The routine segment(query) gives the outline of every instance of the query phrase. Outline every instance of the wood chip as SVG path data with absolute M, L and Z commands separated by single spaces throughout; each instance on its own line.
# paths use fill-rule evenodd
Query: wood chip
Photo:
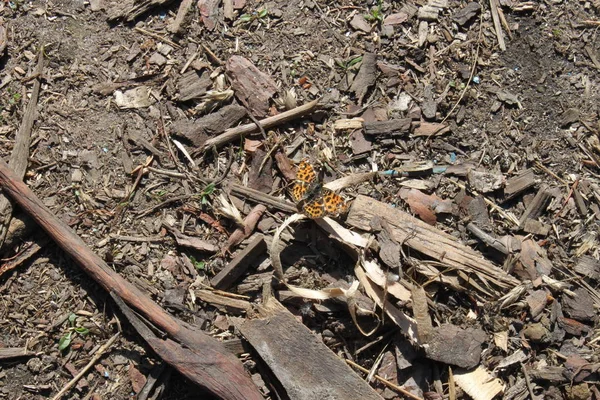
M 276 92 L 277 94 L 277 88 L 275 83 L 270 76 L 259 70 L 252 62 L 245 58 L 240 56 L 231 56 L 227 62 L 226 67 L 227 73 L 231 79 L 231 84 L 236 96 L 250 111 L 255 117 L 264 117 L 269 112 L 269 101 Z
M 326 398 L 339 399 L 350 399 L 381 400 L 380 396 L 360 377 L 353 371 L 319 339 L 295 317 L 273 298 L 269 298 L 258 309 L 257 319 L 249 319 L 237 325 L 240 331 L 276 376 L 291 400 L 309 400 Z
M 365 53 L 362 62 L 360 69 L 349 90 L 356 94 L 359 104 L 361 104 L 365 95 L 366 95 L 371 86 L 375 84 L 377 75 L 376 71 L 377 67 L 376 66 L 377 56 L 373 53 Z

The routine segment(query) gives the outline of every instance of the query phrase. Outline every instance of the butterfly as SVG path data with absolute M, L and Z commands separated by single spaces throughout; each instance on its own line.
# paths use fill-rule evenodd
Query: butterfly
M 345 212 L 348 206 L 346 202 L 342 197 L 331 190 L 324 187 L 322 181 L 322 174 L 317 175 L 316 171 L 310 163 L 305 160 L 300 162 L 297 171 L 296 180 L 291 193 L 292 197 L 297 204 L 298 209 L 310 218 L 315 219 L 324 217 L 330 215 L 334 216 Z

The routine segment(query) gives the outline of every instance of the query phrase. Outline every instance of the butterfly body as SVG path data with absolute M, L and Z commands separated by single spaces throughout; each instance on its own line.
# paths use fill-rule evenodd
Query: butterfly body
M 331 190 L 324 187 L 322 181 L 322 174 L 317 175 L 312 165 L 304 160 L 298 166 L 296 181 L 292 190 L 292 197 L 297 203 L 297 208 L 310 218 L 315 219 L 330 215 L 337 215 L 346 211 L 347 205 L 343 198 Z

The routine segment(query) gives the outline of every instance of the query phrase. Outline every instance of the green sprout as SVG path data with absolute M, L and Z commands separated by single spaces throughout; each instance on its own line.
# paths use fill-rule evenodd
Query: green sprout
M 374 22 L 379 23 L 383 22 L 384 18 L 384 16 L 382 10 L 382 0 L 379 0 L 377 6 L 372 8 L 369 13 L 364 15 L 365 19 L 370 22 Z
M 88 328 L 83 327 L 79 327 L 75 326 L 77 316 L 73 313 L 71 313 L 68 318 L 69 324 L 70 326 L 67 333 L 60 338 L 58 345 L 59 351 L 65 351 L 70 347 L 73 337 L 77 334 L 81 336 L 86 336 L 89 332 Z
M 244 14 L 240 16 L 239 21 L 243 22 L 244 23 L 252 23 L 253 21 L 258 20 L 259 22 L 264 20 L 268 15 L 268 10 L 265 8 L 257 12 L 254 12 L 250 14 Z
M 192 256 L 190 256 L 190 260 L 196 269 L 200 270 L 204 270 L 206 266 L 206 262 L 197 260 Z
M 215 184 L 213 183 L 209 183 L 200 194 L 201 200 L 201 204 L 204 205 L 208 204 L 208 196 L 212 194 L 214 194 L 213 193 L 215 189 Z
M 353 66 L 361 62 L 363 58 L 363 56 L 356 56 L 345 61 L 337 60 L 336 61 L 336 62 L 345 72 Z

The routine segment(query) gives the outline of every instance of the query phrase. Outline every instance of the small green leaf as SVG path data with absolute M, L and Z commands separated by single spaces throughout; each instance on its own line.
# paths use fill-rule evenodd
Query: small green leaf
M 63 351 L 69 347 L 71 342 L 72 333 L 70 332 L 65 335 L 59 340 L 59 345 L 58 347 L 60 351 Z
M 197 261 L 194 265 L 196 269 L 200 270 L 204 270 L 205 268 L 205 264 L 207 264 L 203 261 Z
M 215 189 L 215 184 L 213 183 L 209 183 L 211 184 L 208 184 L 204 190 L 203 189 L 202 195 L 209 195 L 213 193 Z
M 263 9 L 259 12 L 258 16 L 259 18 L 263 18 L 267 16 L 268 15 L 268 11 L 267 9 Z
M 352 66 L 357 64 L 357 63 L 361 62 L 363 58 L 362 56 L 359 56 L 353 59 L 349 62 L 348 61 L 347 68 L 353 67 Z
M 72 313 L 71 313 L 68 318 L 68 320 L 71 326 L 74 326 L 75 321 L 77 317 L 76 314 Z
M 248 22 L 252 20 L 252 15 L 248 14 L 244 14 L 238 19 L 243 22 Z
M 75 330 L 77 333 L 83 336 L 87 335 L 89 333 L 89 329 L 88 329 L 84 327 L 76 327 Z

